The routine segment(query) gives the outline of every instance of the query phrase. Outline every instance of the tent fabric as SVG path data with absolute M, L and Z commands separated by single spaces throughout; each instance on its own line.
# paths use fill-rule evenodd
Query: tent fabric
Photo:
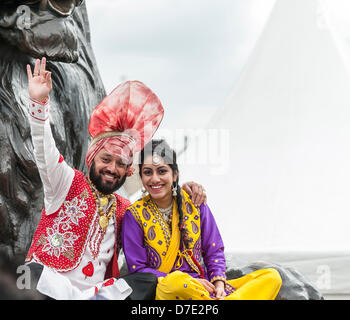
M 266 252 L 283 255 L 287 260 L 290 252 L 296 252 L 304 257 L 309 269 L 317 270 L 318 261 L 307 257 L 315 252 L 320 253 L 325 264 L 333 265 L 333 277 L 345 280 L 346 269 L 340 266 L 350 263 L 346 260 L 332 261 L 334 252 L 349 252 L 350 234 L 348 230 L 350 218 L 350 78 L 346 62 L 335 37 L 321 0 L 277 0 L 258 42 L 226 104 L 217 113 L 207 126 L 205 137 L 189 137 L 189 147 L 180 166 L 181 180 L 201 182 L 208 192 L 208 203 L 214 214 L 223 236 L 227 250 L 233 253 L 240 251 L 249 252 Z M 333 288 L 332 294 L 350 292 L 350 280 Z M 197 159 L 191 159 L 191 155 L 196 155 Z

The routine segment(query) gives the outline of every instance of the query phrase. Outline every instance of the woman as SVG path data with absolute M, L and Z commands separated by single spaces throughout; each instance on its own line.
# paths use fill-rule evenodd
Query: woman
M 197 300 L 208 299 L 275 299 L 281 285 L 281 279 L 277 271 L 273 269 L 266 269 L 258 270 L 238 279 L 226 281 L 225 272 L 226 268 L 223 242 L 213 216 L 208 206 L 204 203 L 198 208 L 194 206 L 189 195 L 179 188 L 179 172 L 176 160 L 176 154 L 167 144 L 164 140 L 152 140 L 141 153 L 139 171 L 144 188 L 148 195 L 137 201 L 127 209 L 123 220 L 122 235 L 122 241 L 129 273 L 138 272 L 152 272 L 158 276 L 158 283 L 155 298 L 160 300 L 193 299 Z M 200 264 L 203 259 L 205 268 Z

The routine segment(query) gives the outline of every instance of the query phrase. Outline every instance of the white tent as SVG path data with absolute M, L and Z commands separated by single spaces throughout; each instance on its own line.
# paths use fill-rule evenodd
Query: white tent
M 294 266 L 301 272 L 306 274 L 324 293 L 329 295 L 350 294 L 350 246 L 350 104 L 350 75 L 346 62 L 329 24 L 321 0 L 277 0 L 257 45 L 227 103 L 212 120 L 204 132 L 200 130 L 189 138 L 189 148 L 182 160 L 181 181 L 195 180 L 205 185 L 209 198 L 208 202 L 221 229 L 227 250 L 250 261 L 260 259 Z

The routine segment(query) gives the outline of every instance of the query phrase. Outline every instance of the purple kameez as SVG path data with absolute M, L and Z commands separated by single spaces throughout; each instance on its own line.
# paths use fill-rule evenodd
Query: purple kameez
M 202 256 L 205 266 L 204 270 L 206 279 L 212 282 L 216 280 L 226 280 L 225 272 L 226 266 L 224 252 L 224 245 L 218 228 L 210 209 L 207 205 L 202 204 L 199 209 L 200 215 L 201 249 Z M 129 273 L 138 272 L 151 272 L 160 277 L 164 277 L 168 274 L 159 271 L 149 266 L 147 252 L 144 246 L 144 232 L 130 211 L 127 210 L 123 219 L 122 234 L 121 232 L 122 244 L 127 264 Z M 182 264 L 178 269 L 174 268 L 179 257 L 177 259 L 171 271 L 181 271 L 186 273 L 195 278 L 199 278 L 201 276 L 192 269 L 184 258 Z M 182 243 L 179 251 L 183 250 Z

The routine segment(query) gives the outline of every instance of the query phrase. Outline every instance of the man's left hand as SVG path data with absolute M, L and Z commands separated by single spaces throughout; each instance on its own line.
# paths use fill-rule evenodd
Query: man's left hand
M 187 182 L 183 184 L 182 189 L 192 197 L 192 201 L 195 206 L 198 207 L 202 204 L 206 204 L 207 198 L 206 192 L 203 186 L 194 182 Z

